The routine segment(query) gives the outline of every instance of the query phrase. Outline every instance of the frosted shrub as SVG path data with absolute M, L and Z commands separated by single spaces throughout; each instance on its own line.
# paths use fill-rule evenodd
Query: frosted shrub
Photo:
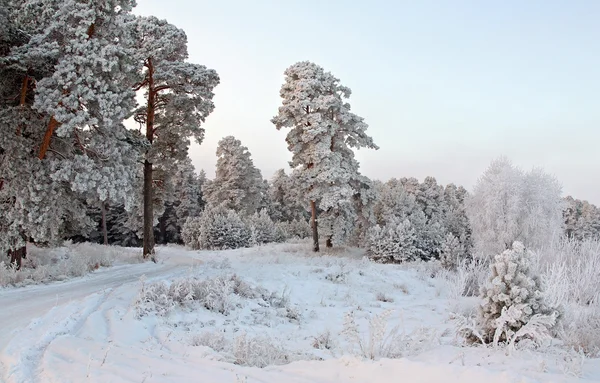
M 559 332 L 560 338 L 566 347 L 585 354 L 586 356 L 594 358 L 600 357 L 600 309 L 596 307 L 579 308 L 571 307 L 571 310 L 566 311 L 562 328 Z
M 253 245 L 265 244 L 280 241 L 280 233 L 265 209 L 262 209 L 260 213 L 256 213 L 246 219 L 246 223 L 250 232 L 250 244 Z
M 200 217 L 188 217 L 185 222 L 182 228 L 181 236 L 183 241 L 185 245 L 191 248 L 196 250 L 200 248 L 200 244 L 199 242 L 201 226 L 202 221 Z
M 481 336 L 485 342 L 497 344 L 501 341 L 512 343 L 519 337 L 527 337 L 537 341 L 548 335 L 548 330 L 555 325 L 557 312 L 547 307 L 543 301 L 542 288 L 539 277 L 533 274 L 530 269 L 530 262 L 533 254 L 519 242 L 514 242 L 512 248 L 495 257 L 495 261 L 490 266 L 491 274 L 487 284 L 481 288 L 480 295 L 482 299 L 478 319 L 479 329 Z
M 227 342 L 223 333 L 224 332 L 217 331 L 213 332 L 205 332 L 201 334 L 196 335 L 192 338 L 191 345 L 194 346 L 203 346 L 211 348 L 215 351 L 220 352 L 224 351 L 227 347 Z
M 394 219 L 383 227 L 378 225 L 371 228 L 367 234 L 367 249 L 369 258 L 375 261 L 385 263 L 395 263 L 415 260 L 417 256 L 417 250 L 415 246 L 416 235 L 414 230 L 408 220 L 402 221 Z
M 434 330 L 429 328 L 420 328 L 408 334 L 400 330 L 399 325 L 388 331 L 387 326 L 389 318 L 392 314 L 392 310 L 386 310 L 369 318 L 367 337 L 363 336 L 356 321 L 354 312 L 348 312 L 345 316 L 342 334 L 350 344 L 352 353 L 358 353 L 359 356 L 373 360 L 380 358 L 400 358 L 421 353 L 438 345 L 440 340 L 440 334 Z
M 137 312 L 140 317 L 150 313 L 156 313 L 156 315 L 166 315 L 174 308 L 178 306 L 183 306 L 194 301 L 198 302 L 208 310 L 227 315 L 234 306 L 233 297 L 235 284 L 233 279 L 222 276 L 201 281 L 191 278 L 185 278 L 177 280 L 168 285 L 164 282 L 160 282 L 149 284 L 145 284 L 143 278 L 141 288 L 135 305 Z
M 247 366 L 263 368 L 270 365 L 281 365 L 291 362 L 288 353 L 280 346 L 275 344 L 272 339 L 265 337 L 249 337 L 244 332 L 234 339 L 233 352 L 235 360 L 235 364 Z

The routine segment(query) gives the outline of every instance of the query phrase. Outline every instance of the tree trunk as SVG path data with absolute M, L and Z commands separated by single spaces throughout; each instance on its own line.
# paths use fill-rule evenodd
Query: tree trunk
M 10 258 L 10 263 L 16 266 L 17 271 L 21 268 L 22 264 L 22 259 L 27 257 L 26 256 L 26 246 L 24 246 L 16 250 L 10 250 L 8 251 L 8 255 Z
M 143 242 L 143 257 L 147 258 L 154 255 L 155 251 L 154 249 L 153 216 L 153 167 L 147 157 L 144 162 L 144 219 Z M 148 96 L 147 105 L 146 128 L 146 137 L 151 145 L 152 144 L 154 135 L 155 101 L 156 92 L 154 88 L 154 78 L 153 80 L 154 71 L 152 59 L 148 58 L 146 64 L 148 71 Z
M 319 252 L 319 239 L 318 235 L 317 218 L 317 212 L 315 200 L 310 202 L 311 206 L 311 222 L 312 226 L 313 244 L 313 251 L 315 252 Z
M 106 206 L 105 202 L 102 202 L 101 204 L 102 220 L 102 228 L 104 241 L 104 245 L 108 245 L 107 225 L 106 218 Z
M 332 239 L 331 236 L 327 238 L 326 242 L 326 246 L 327 248 L 331 248 L 333 247 L 332 243 Z
M 153 199 L 152 176 L 153 168 L 151 163 L 147 160 L 145 160 L 144 165 L 144 217 L 143 240 L 143 257 L 146 258 L 154 254 L 154 244 L 153 221 Z
M 159 219 L 159 223 L 160 241 L 161 243 L 166 245 L 167 243 L 166 225 L 165 222 L 165 216 L 163 215 L 164 216 Z M 166 215 L 166 211 L 165 209 L 165 213 Z

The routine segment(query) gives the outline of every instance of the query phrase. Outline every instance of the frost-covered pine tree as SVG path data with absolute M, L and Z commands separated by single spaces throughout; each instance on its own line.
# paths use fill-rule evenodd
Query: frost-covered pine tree
M 176 243 L 181 241 L 181 230 L 188 217 L 194 217 L 200 215 L 203 205 L 201 187 L 205 180 L 205 176 L 201 176 L 197 175 L 189 157 L 187 157 L 177 163 L 175 172 L 169 180 L 172 185 L 172 195 L 170 196 L 165 208 L 165 212 L 160 218 L 158 224 L 159 237 L 162 239 L 163 243 Z
M 564 199 L 563 217 L 566 237 L 578 240 L 582 240 L 592 238 L 600 238 L 600 209 L 596 206 L 586 201 L 579 200 L 569 196 Z
M 419 256 L 419 252 L 415 245 L 417 238 L 415 231 L 408 219 L 402 220 L 393 217 L 385 226 L 381 226 L 377 225 L 370 228 L 367 234 L 367 251 L 370 259 L 378 262 L 387 263 L 396 263 L 416 260 Z
M 338 79 L 314 63 L 304 61 L 292 65 L 284 72 L 285 81 L 280 91 L 282 102 L 278 115 L 271 120 L 277 129 L 290 128 L 286 141 L 293 157 L 290 165 L 294 170 L 292 175 L 297 183 L 299 189 L 310 203 L 311 217 L 313 232 L 313 251 L 319 251 L 317 216 L 317 208 L 333 217 L 347 216 L 349 207 L 356 192 L 350 182 L 360 176 L 352 148 L 378 148 L 366 133 L 367 125 L 363 119 L 350 111 L 350 104 L 345 101 L 351 94 L 350 89 L 340 84 Z
M 154 223 L 153 198 L 154 186 L 153 164 L 160 162 L 166 167 L 175 160 L 185 158 L 189 147 L 189 141 L 192 136 L 200 144 L 204 137 L 204 129 L 200 126 L 214 109 L 213 98 L 213 89 L 219 84 L 219 77 L 215 71 L 204 66 L 187 62 L 187 38 L 184 32 L 173 25 L 153 17 L 137 17 L 130 23 L 133 42 L 133 54 L 138 68 L 138 79 L 133 86 L 135 91 L 144 91 L 144 105 L 136 110 L 135 119 L 145 127 L 146 138 L 150 146 L 146 153 L 144 164 L 144 258 L 154 253 L 153 227 Z
M 247 217 L 245 221 L 247 227 L 250 232 L 250 245 L 257 245 L 270 243 L 280 241 L 280 236 L 277 227 L 270 217 L 266 210 L 262 210 Z
M 538 246 L 551 239 L 561 231 L 563 203 L 561 195 L 561 187 L 554 177 L 547 175 L 537 168 L 526 174 L 505 158 L 500 158 L 492 162 L 490 166 L 476 183 L 473 194 L 468 200 L 467 211 L 471 225 L 475 251 L 481 255 L 488 256 L 499 253 L 509 248 L 514 241 L 519 241 L 528 246 Z
M 301 202 L 302 198 L 297 191 L 293 183 L 293 179 L 286 174 L 284 169 L 280 169 L 276 171 L 269 184 L 268 195 L 270 202 L 269 214 L 274 221 L 278 221 L 289 222 L 295 219 L 306 219 L 306 209 Z
M 376 222 L 382 226 L 394 220 L 408 220 L 416 233 L 415 245 L 419 253 L 419 258 L 427 260 L 439 257 L 443 240 L 446 230 L 444 223 L 444 204 L 440 194 L 443 190 L 432 177 L 428 177 L 427 181 L 423 186 L 414 178 L 408 179 L 404 178 L 400 180 L 392 179 L 385 183 L 377 186 L 377 195 L 373 210 Z M 425 211 L 429 213 L 428 217 Z
M 219 141 L 216 153 L 218 157 L 216 168 L 216 174 L 215 179 L 206 182 L 203 187 L 202 192 L 207 203 L 212 206 L 223 206 L 244 215 L 251 215 L 258 211 L 266 194 L 266 186 L 263 181 L 261 173 L 254 165 L 249 150 L 232 136 L 228 136 Z
M 456 269 L 461 260 L 466 257 L 466 252 L 464 246 L 457 237 L 455 237 L 452 233 L 448 232 L 444 238 L 441 248 L 440 253 L 440 259 L 442 266 L 446 268 L 451 270 Z
M 376 222 L 380 225 L 384 225 L 394 218 L 403 220 L 415 213 L 419 209 L 416 202 L 416 198 L 414 194 L 409 192 L 399 180 L 393 178 L 385 183 L 378 184 L 376 187 L 377 198 L 374 204 L 374 211 Z
M 209 249 L 213 250 L 234 249 L 250 246 L 251 232 L 245 223 L 235 211 L 226 208 L 222 206 L 212 207 L 208 205 L 199 217 L 189 218 L 184 225 L 182 235 L 185 245 L 197 249 Z
M 500 342 L 513 339 L 515 334 L 530 322 L 534 316 L 550 316 L 555 319 L 558 312 L 548 307 L 544 302 L 540 277 L 533 273 L 531 266 L 532 253 L 520 242 L 514 242 L 511 248 L 496 256 L 490 267 L 491 274 L 488 283 L 482 287 L 480 293 L 481 301 L 478 318 L 480 334 L 485 342 Z
M 456 237 L 467 254 L 470 253 L 472 248 L 471 229 L 468 217 L 466 211 L 465 201 L 468 196 L 467 190 L 461 186 L 458 187 L 451 183 L 446 186 L 444 190 L 444 205 L 443 220 L 446 231 Z
M 85 214 L 84 200 L 130 202 L 132 180 L 135 174 L 136 150 L 132 148 L 129 133 L 121 123 L 134 106 L 134 94 L 126 82 L 130 74 L 128 37 L 125 26 L 133 2 L 124 0 L 85 2 L 78 1 L 28 0 L 10 3 L 10 51 L 2 51 L 2 87 L 15 97 L 1 100 L 0 119 L 7 129 L 0 130 L 0 162 L 12 165 L 0 166 L 1 178 L 0 196 L 3 206 L 1 229 L 2 247 L 14 248 L 23 245 L 26 238 L 42 243 L 51 243 L 79 229 L 83 234 L 94 224 Z

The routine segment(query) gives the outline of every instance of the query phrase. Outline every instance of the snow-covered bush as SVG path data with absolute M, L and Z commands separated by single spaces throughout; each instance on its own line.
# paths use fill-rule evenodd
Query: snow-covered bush
M 587 356 L 593 358 L 600 357 L 600 308 L 596 307 L 570 307 L 570 310 L 565 310 L 565 319 L 562 321 L 563 325 L 559 332 L 559 337 L 567 348 L 583 353 Z
M 203 346 L 208 347 L 218 352 L 222 352 L 226 349 L 228 345 L 223 332 L 219 331 L 214 331 L 212 332 L 206 332 L 194 336 L 191 341 L 191 346 Z
M 417 256 L 417 250 L 415 246 L 416 234 L 409 221 L 407 220 L 402 221 L 393 219 L 383 227 L 377 225 L 369 229 L 367 236 L 367 251 L 370 259 L 378 262 L 387 263 L 395 263 L 415 260 Z
M 281 234 L 278 230 L 277 227 L 264 208 L 260 213 L 256 213 L 246 218 L 246 224 L 250 232 L 250 245 L 256 245 L 277 242 L 281 240 Z
M 483 339 L 488 343 L 508 342 L 512 343 L 519 337 L 528 337 L 536 340 L 547 335 L 548 330 L 555 325 L 558 312 L 548 307 L 543 300 L 542 287 L 540 278 L 531 271 L 530 264 L 533 254 L 519 242 L 514 242 L 511 248 L 496 256 L 490 267 L 491 273 L 488 283 L 481 288 L 480 294 L 481 300 L 478 319 L 479 331 Z
M 369 318 L 367 336 L 363 336 L 352 310 L 345 315 L 343 329 L 341 333 L 349 344 L 351 352 L 365 358 L 373 360 L 380 358 L 400 358 L 421 353 L 438 345 L 440 340 L 440 334 L 435 330 L 428 328 L 420 328 L 411 333 L 407 333 L 403 331 L 397 326 L 388 331 L 387 327 L 389 318 L 392 314 L 392 310 L 386 310 Z
M 192 278 L 185 278 L 174 281 L 170 285 L 163 281 L 149 284 L 146 284 L 143 279 L 141 287 L 135 306 L 139 317 L 151 313 L 155 313 L 158 315 L 165 315 L 178 306 L 183 306 L 194 301 L 198 302 L 208 310 L 228 315 L 230 310 L 234 308 L 233 296 L 235 283 L 233 277 L 219 276 L 214 278 L 205 280 L 199 280 Z
M 281 365 L 291 362 L 289 354 L 283 347 L 279 345 L 271 338 L 264 336 L 249 337 L 245 332 L 234 339 L 233 350 L 233 355 L 235 359 L 234 363 L 239 365 L 263 368 L 272 365 Z

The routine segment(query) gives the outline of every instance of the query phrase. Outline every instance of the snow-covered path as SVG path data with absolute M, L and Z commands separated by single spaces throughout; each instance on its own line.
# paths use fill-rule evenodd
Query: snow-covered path
M 31 321 L 44 316 L 51 310 L 67 305 L 78 306 L 91 297 L 105 296 L 115 289 L 125 287 L 130 290 L 136 290 L 136 286 L 143 275 L 148 279 L 160 277 L 174 277 L 186 272 L 189 268 L 202 262 L 187 255 L 182 256 L 168 249 L 162 249 L 165 257 L 157 264 L 150 262 L 128 265 L 121 265 L 99 270 L 83 277 L 63 282 L 57 282 L 46 285 L 38 285 L 19 288 L 11 288 L 0 290 L 0 334 L 0 382 L 8 381 L 11 373 L 6 361 L 12 359 L 10 350 L 6 348 L 11 342 L 18 345 L 21 338 L 26 337 Z M 62 318 L 55 317 L 56 321 Z M 27 347 L 27 343 L 22 346 Z

